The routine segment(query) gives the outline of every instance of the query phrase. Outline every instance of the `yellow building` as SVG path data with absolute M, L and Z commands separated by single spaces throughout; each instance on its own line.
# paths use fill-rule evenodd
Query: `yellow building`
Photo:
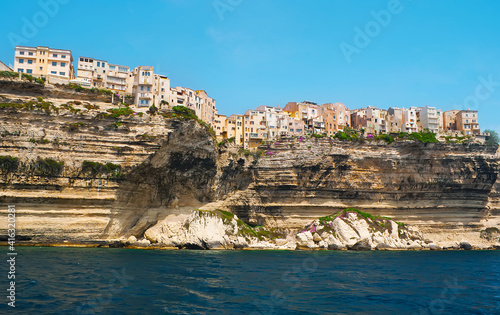
M 244 124 L 243 115 L 232 115 L 227 118 L 227 138 L 234 138 L 234 142 L 238 145 L 243 145 L 244 142 L 243 133 Z
M 212 127 L 216 134 L 217 141 L 219 142 L 225 139 L 227 139 L 227 116 L 216 113 L 212 124 Z
M 43 46 L 32 47 L 24 46 L 16 46 L 15 50 L 14 71 L 30 74 L 40 77 L 54 76 L 69 80 L 74 79 L 74 71 L 72 54 L 70 50 L 59 49 L 55 49 Z

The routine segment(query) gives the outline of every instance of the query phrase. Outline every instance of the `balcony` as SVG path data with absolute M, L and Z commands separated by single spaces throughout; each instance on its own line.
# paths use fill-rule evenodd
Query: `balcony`
M 259 137 L 258 133 L 250 133 L 250 139 L 261 139 L 261 137 Z

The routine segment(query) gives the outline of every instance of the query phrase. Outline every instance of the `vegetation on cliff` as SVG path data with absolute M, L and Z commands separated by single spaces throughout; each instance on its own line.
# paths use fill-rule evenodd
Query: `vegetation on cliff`
M 231 224 L 234 219 L 238 228 L 238 232 L 236 236 L 241 236 L 247 238 L 247 239 L 252 237 L 261 240 L 265 240 L 274 239 L 283 236 L 275 231 L 266 230 L 263 226 L 252 227 L 238 218 L 234 214 L 230 212 L 218 209 L 214 211 L 196 210 L 200 216 L 206 216 L 219 217 L 226 224 Z
M 17 157 L 7 156 L 0 156 L 0 170 L 5 173 L 11 173 L 17 170 L 17 169 L 19 165 L 19 160 Z

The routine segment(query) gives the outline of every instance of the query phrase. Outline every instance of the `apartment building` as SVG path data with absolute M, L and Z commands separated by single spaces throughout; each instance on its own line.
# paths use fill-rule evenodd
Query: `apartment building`
M 304 101 L 300 103 L 294 102 L 290 102 L 282 109 L 286 112 L 292 117 L 298 119 L 302 120 L 304 122 L 305 134 L 309 135 L 313 133 L 321 133 L 321 134 L 325 132 L 325 124 L 322 117 L 323 108 L 319 106 L 315 103 L 307 101 Z
M 466 135 L 478 135 L 481 133 L 479 128 L 478 119 L 478 110 L 473 110 L 467 109 L 469 110 L 462 110 L 457 113 L 456 117 L 456 121 L 457 131 L 461 131 Z
M 381 133 L 387 133 L 387 111 L 370 106 L 368 107 L 351 111 L 351 123 L 353 128 L 358 129 L 364 129 L 366 134 Z
M 428 130 L 436 134 L 442 130 L 443 121 L 442 123 L 443 111 L 439 110 L 434 107 L 429 107 L 427 106 L 422 108 L 418 108 L 419 119 L 419 123 L 423 131 Z
M 153 104 L 158 108 L 162 108 L 166 107 L 169 102 L 171 92 L 170 91 L 170 79 L 166 76 L 157 74 L 153 74 Z
M 107 61 L 88 57 L 84 57 L 80 56 L 78 60 L 77 71 L 77 78 L 84 81 L 89 82 L 91 86 L 96 88 L 103 89 L 107 88 L 106 83 L 109 69 L 109 65 Z
M 264 111 L 254 110 L 247 110 L 244 116 L 244 132 L 243 136 L 244 142 L 244 147 L 247 149 L 255 148 L 259 146 L 263 141 L 268 139 L 266 116 L 266 114 Z
M 456 119 L 459 112 L 459 110 L 451 110 L 449 111 L 445 111 L 443 114 L 443 125 L 442 127 L 444 131 L 456 131 L 457 129 Z
M 114 64 L 108 64 L 108 70 L 106 78 L 106 89 L 125 93 L 127 89 L 127 79 L 131 69 L 127 66 L 118 65 Z
M 416 132 L 418 131 L 417 122 L 417 113 L 416 115 L 417 110 L 415 107 L 411 107 L 408 109 L 404 109 L 403 107 L 403 132 L 411 133 Z
M 41 77 L 55 76 L 70 80 L 74 78 L 73 60 L 72 55 L 70 50 L 49 48 L 45 46 L 30 47 L 28 46 L 16 46 L 15 50 L 14 67 L 14 71 L 30 74 Z
M 153 105 L 154 99 L 154 67 L 150 66 L 139 66 L 134 69 L 133 75 L 132 92 L 134 100 L 134 104 L 139 108 L 148 108 Z
M 235 140 L 234 142 L 238 145 L 244 145 L 244 119 L 243 115 L 232 115 L 227 118 L 227 138 L 234 138 Z
M 322 104 L 322 114 L 325 125 L 325 129 L 326 135 L 331 136 L 335 135 L 339 130 L 342 130 L 346 127 L 350 127 L 351 125 L 350 111 L 345 105 L 341 103 L 337 103 L 333 104 L 332 103 Z
M 304 128 L 305 128 L 304 123 L 302 120 L 292 117 L 288 117 L 288 122 L 289 126 L 288 128 L 289 132 L 289 136 L 303 136 L 305 131 Z
M 403 109 L 394 107 L 390 107 L 387 112 L 386 124 L 387 126 L 387 133 L 399 133 L 403 131 Z
M 216 113 L 214 116 L 214 121 L 213 119 L 212 127 L 216 134 L 217 141 L 219 142 L 223 140 L 228 138 L 227 130 L 228 124 L 227 116 Z
M 194 106 L 196 107 L 197 115 L 200 119 L 209 124 L 211 124 L 213 121 L 217 112 L 214 98 L 209 97 L 205 90 L 196 90 L 194 96 Z M 200 113 L 198 116 L 198 112 Z

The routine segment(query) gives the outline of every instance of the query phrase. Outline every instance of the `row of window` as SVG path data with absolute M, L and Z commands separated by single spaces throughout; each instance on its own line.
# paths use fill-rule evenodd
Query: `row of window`
M 32 59 L 28 59 L 27 62 L 27 64 L 33 64 L 33 60 Z M 65 62 L 61 62 L 60 65 L 61 67 L 65 67 L 66 65 L 66 63 Z M 24 63 L 24 59 L 19 59 L 18 62 L 22 64 Z M 58 63 L 56 62 L 52 62 L 52 66 L 57 66 Z
M 31 69 L 26 69 L 26 73 L 31 74 L 33 73 L 33 70 Z M 23 73 L 24 73 L 24 69 L 20 68 L 19 67 L 18 72 Z M 65 76 L 65 72 L 59 72 L 59 75 L 64 76 Z M 57 71 L 51 71 L 51 74 L 53 74 L 57 75 Z M 44 68 L 40 67 L 40 71 L 41 70 Z
M 25 55 L 25 52 L 24 51 L 20 51 L 19 54 L 21 55 Z M 33 56 L 33 52 L 28 52 L 29 57 L 30 56 Z M 58 57 L 58 54 L 53 54 L 53 57 L 56 58 Z M 66 58 L 66 55 L 63 55 L 62 53 L 61 58 Z M 41 55 L 45 55 L 45 52 L 41 52 Z

